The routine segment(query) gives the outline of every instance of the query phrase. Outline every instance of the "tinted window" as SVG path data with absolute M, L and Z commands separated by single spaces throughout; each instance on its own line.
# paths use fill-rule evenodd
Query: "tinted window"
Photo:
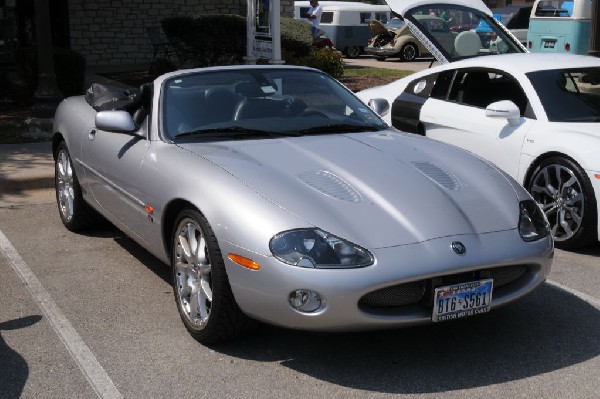
M 321 21 L 319 21 L 323 24 L 329 24 L 333 22 L 333 12 L 323 12 L 321 17 Z
M 550 121 L 559 122 L 595 122 L 600 121 L 600 68 L 585 68 L 581 69 L 555 70 L 532 72 L 527 75 L 539 97 Z
M 485 108 L 492 103 L 503 100 L 509 100 L 516 104 L 520 110 L 521 116 L 534 117 L 527 113 L 529 107 L 527 98 L 518 82 L 511 76 L 502 72 L 498 71 L 479 69 L 468 69 L 459 71 L 454 79 L 448 99 L 463 104 L 481 108 Z

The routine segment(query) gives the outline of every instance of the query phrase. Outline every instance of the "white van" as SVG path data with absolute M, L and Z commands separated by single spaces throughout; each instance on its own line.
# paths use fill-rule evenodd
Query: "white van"
M 320 29 L 331 39 L 335 47 L 343 52 L 343 54 L 349 58 L 356 58 L 361 54 L 371 36 L 371 32 L 368 23 L 372 19 L 381 21 L 383 23 L 387 22 L 391 17 L 391 11 L 389 6 L 385 5 L 374 5 L 365 3 L 336 1 L 320 1 L 319 3 L 323 9 L 320 25 Z M 309 1 L 294 1 L 294 19 L 304 19 L 307 12 L 310 7 Z

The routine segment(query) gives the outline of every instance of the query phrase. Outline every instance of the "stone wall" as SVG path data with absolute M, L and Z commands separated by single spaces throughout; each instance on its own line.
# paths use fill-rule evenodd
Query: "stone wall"
M 246 0 L 116 0 L 96 0 L 92 2 L 81 0 L 68 0 L 71 48 L 81 53 L 86 59 L 88 67 L 114 67 L 136 65 L 148 65 L 152 59 L 153 51 L 145 27 L 160 26 L 161 19 L 172 16 L 185 15 L 191 16 L 229 14 L 246 15 Z M 282 17 L 293 17 L 293 0 L 280 0 Z

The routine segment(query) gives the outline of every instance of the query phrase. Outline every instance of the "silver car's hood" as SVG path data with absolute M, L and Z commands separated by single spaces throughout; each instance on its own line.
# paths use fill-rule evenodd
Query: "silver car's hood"
M 346 239 L 370 248 L 379 248 L 425 241 L 450 235 L 480 233 L 517 228 L 519 211 L 517 196 L 511 182 L 503 175 L 483 161 L 451 146 L 417 136 L 410 136 L 393 132 L 373 133 L 303 137 L 286 139 L 229 141 L 210 144 L 183 144 L 182 147 L 218 165 L 269 200 L 311 224 Z

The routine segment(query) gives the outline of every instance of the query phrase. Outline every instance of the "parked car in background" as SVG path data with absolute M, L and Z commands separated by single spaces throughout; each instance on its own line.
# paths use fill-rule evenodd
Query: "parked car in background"
M 492 9 L 493 14 L 500 15 L 500 21 L 522 44 L 526 45 L 530 18 L 532 7 L 532 3 L 527 4 L 513 4 L 502 7 Z
M 380 21 L 374 20 L 369 21 L 372 37 L 368 40 L 367 45 L 364 50 L 366 54 L 374 55 L 377 60 L 381 61 L 391 57 L 398 57 L 403 61 L 414 61 L 418 56 L 429 55 L 427 48 L 417 39 L 414 37 L 402 19 L 394 18 L 383 25 Z
M 440 322 L 481 314 L 517 300 L 543 283 L 549 274 L 554 250 L 546 218 L 525 189 L 493 165 L 454 146 L 397 131 L 386 124 L 342 84 L 319 70 L 294 66 L 248 65 L 180 70 L 162 76 L 135 92 L 94 85 L 85 96 L 69 97 L 60 103 L 53 121 L 57 206 L 63 225 L 71 231 L 93 227 L 99 213 L 170 267 L 174 298 L 182 322 L 193 337 L 204 344 L 225 341 L 248 333 L 258 320 L 290 328 L 325 331 L 378 329 Z
M 597 242 L 600 235 L 600 158 L 597 153 L 600 146 L 600 59 L 595 57 L 560 54 L 507 54 L 485 57 L 477 57 L 431 68 L 386 85 L 356 93 L 366 104 L 375 99 L 385 99 L 392 107 L 383 118 L 396 128 L 452 144 L 472 152 L 492 162 L 522 184 L 531 193 L 549 220 L 556 245 L 565 249 L 573 249 Z
M 386 23 L 391 17 L 391 12 L 389 6 L 385 5 L 376 5 L 359 2 L 329 1 L 320 1 L 319 3 L 323 9 L 320 25 L 320 29 L 332 40 L 334 46 L 344 54 L 347 58 L 355 58 L 361 55 L 368 40 L 371 37 L 368 22 L 374 19 Z M 294 1 L 294 18 L 299 19 L 305 18 L 306 13 L 310 6 L 309 1 Z
M 591 29 L 591 8 L 592 0 L 536 0 L 531 11 L 527 41 L 527 46 L 530 52 L 547 52 L 556 53 L 587 54 L 589 50 Z

